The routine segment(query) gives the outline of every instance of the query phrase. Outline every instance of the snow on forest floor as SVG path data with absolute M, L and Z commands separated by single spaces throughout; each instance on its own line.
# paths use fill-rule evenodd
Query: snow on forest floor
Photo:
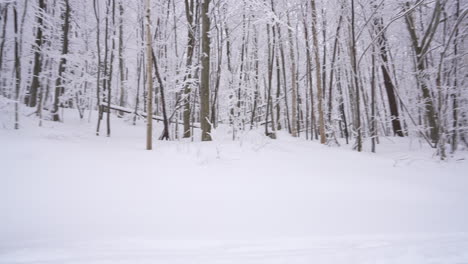
M 263 137 L 262 129 L 244 134 L 241 140 L 233 142 L 229 133 L 221 128 L 214 133 L 215 142 L 166 142 L 155 140 L 153 152 L 145 151 L 145 125 L 140 121 L 136 127 L 124 119 L 112 118 L 112 137 L 95 136 L 95 115 L 91 121 L 78 119 L 75 112 L 66 112 L 64 124 L 45 121 L 41 129 L 34 117 L 21 116 L 21 130 L 12 130 L 12 115 L 0 111 L 0 264 L 29 263 L 53 264 L 60 263 L 162 263 L 166 264 L 181 263 L 226 264 L 367 263 L 418 264 L 423 263 L 468 264 L 468 163 L 463 152 L 443 163 L 433 156 L 433 151 L 418 140 L 382 138 L 376 154 L 354 152 L 348 147 L 330 147 L 280 134 L 278 141 Z M 105 123 L 101 132 L 105 134 Z

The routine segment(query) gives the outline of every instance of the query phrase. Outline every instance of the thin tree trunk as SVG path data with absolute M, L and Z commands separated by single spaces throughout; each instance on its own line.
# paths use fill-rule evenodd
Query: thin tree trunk
M 332 61 L 331 59 L 330 74 L 329 86 L 328 107 L 328 122 L 331 128 L 332 124 L 333 101 L 333 85 L 335 69 L 335 64 L 338 46 L 339 37 L 342 23 L 343 19 L 343 15 L 344 14 L 340 13 L 340 16 L 338 20 L 333 48 Z M 341 11 L 342 13 L 343 9 L 343 4 L 341 7 Z
M 292 125 L 291 128 L 291 134 L 294 138 L 298 136 L 298 131 L 297 127 L 298 117 L 297 111 L 298 107 L 297 81 L 296 78 L 296 61 L 294 53 L 294 49 L 293 34 L 291 27 L 289 15 L 289 13 L 287 14 L 288 20 L 288 25 L 289 29 L 288 31 L 289 43 L 291 63 L 291 88 L 292 94 L 291 98 L 292 102 L 291 111 L 292 109 L 291 118 Z
M 454 91 L 452 94 L 452 109 L 453 123 L 452 121 L 453 131 L 451 143 L 451 152 L 453 153 L 457 150 L 458 146 L 459 120 L 458 115 L 458 109 L 459 105 L 458 100 L 458 92 L 459 94 L 458 87 L 458 61 L 455 61 L 454 70 L 454 78 L 453 87 Z M 459 27 L 456 28 L 455 37 L 453 42 L 454 48 L 454 57 L 456 58 L 458 55 L 458 45 Z M 457 0 L 456 5 L 456 19 L 458 20 L 460 16 L 460 2 L 461 1 Z
M 344 99 L 344 94 L 342 89 L 341 76 L 341 72 L 338 68 L 337 79 L 337 85 L 339 96 L 340 96 L 339 109 L 341 116 L 343 124 L 343 128 L 342 129 L 346 140 L 346 144 L 349 144 L 349 135 L 348 124 L 346 116 L 345 106 Z
M 93 8 L 96 20 L 96 44 L 98 65 L 97 66 L 96 90 L 97 107 L 99 108 L 101 104 L 100 93 L 101 71 L 101 57 L 100 36 L 100 26 L 99 5 L 97 1 L 98 0 L 94 0 L 93 3 Z M 99 132 L 100 120 L 98 116 L 98 125 L 96 131 L 96 135 L 99 135 Z
M 317 135 L 315 132 L 315 121 L 316 123 L 314 104 L 313 79 L 312 74 L 312 58 L 310 50 L 309 34 L 309 30 L 307 24 L 306 17 L 306 13 L 303 9 L 303 18 L 304 36 L 306 47 L 306 58 L 307 82 L 309 86 L 310 106 L 310 115 L 311 120 L 310 125 L 311 132 L 310 135 L 310 139 L 313 140 L 314 138 L 314 132 L 315 134 L 315 139 L 317 139 Z
M 186 18 L 189 26 L 188 29 L 187 57 L 186 66 L 188 71 L 184 89 L 184 96 L 183 94 L 184 102 L 183 121 L 184 125 L 184 129 L 183 138 L 191 138 L 191 125 L 190 127 L 191 119 L 191 110 L 190 101 L 191 87 L 190 83 L 192 82 L 192 65 L 195 46 L 195 28 L 194 21 L 195 3 L 191 0 L 185 0 L 185 4 Z
M 147 75 L 147 86 L 148 90 L 147 97 L 147 126 L 146 149 L 151 151 L 152 147 L 152 132 L 153 126 L 152 128 L 153 102 L 153 89 L 152 66 L 152 43 L 151 28 L 150 30 L 151 21 L 150 17 L 151 11 L 150 4 L 150 0 L 146 0 L 146 57 L 147 61 L 146 65 Z
M 288 131 L 290 134 L 292 130 L 289 110 L 288 91 L 287 81 L 286 74 L 286 62 L 284 48 L 282 40 L 281 42 L 282 36 L 281 31 L 281 27 L 277 26 L 278 37 L 278 41 L 279 51 L 281 53 L 276 55 L 276 60 L 277 60 L 276 64 L 279 65 L 279 59 L 278 57 L 280 54 L 281 58 L 281 68 L 282 73 L 284 98 L 287 121 Z M 278 76 L 278 83 L 279 81 L 280 83 L 279 79 L 282 77 Z M 278 70 L 278 74 L 279 76 L 279 72 Z
M 256 27 L 254 26 L 254 66 L 255 76 L 254 74 L 255 85 L 254 98 L 252 111 L 251 118 L 251 123 L 250 125 L 252 130 L 255 120 L 257 107 L 259 94 L 259 65 L 258 44 L 258 33 Z
M 373 47 L 372 57 L 371 76 L 371 141 L 372 147 L 371 145 L 371 150 L 374 154 L 376 151 L 376 139 L 377 133 L 376 126 L 375 105 L 375 89 L 376 91 L 375 82 L 375 47 Z
M 0 77 L 1 93 L 4 97 L 6 93 L 4 89 L 5 89 L 4 85 L 3 84 L 3 73 L 4 75 L 3 66 L 3 58 L 4 50 L 6 39 L 6 30 L 8 21 L 8 17 L 9 3 L 5 4 L 3 12 L 4 12 L 3 17 L 2 37 L 2 40 L 0 44 Z
M 269 118 L 269 114 L 273 112 L 272 107 L 272 102 L 271 94 L 272 88 L 273 68 L 275 53 L 275 37 L 273 37 L 273 43 L 270 43 L 271 38 L 270 37 L 270 31 L 275 31 L 274 25 L 272 29 L 271 28 L 269 24 L 267 24 L 268 47 L 268 79 L 266 104 L 265 125 L 265 135 L 273 139 L 276 139 L 275 127 L 274 123 L 274 119 L 272 117 L 271 125 L 272 123 L 272 132 L 270 133 L 268 129 Z
M 123 53 L 124 49 L 123 45 L 124 29 L 123 27 L 124 23 L 123 17 L 124 15 L 124 8 L 122 2 L 122 0 L 120 0 L 119 3 L 119 60 L 120 82 L 120 105 L 121 107 L 125 107 L 125 74 L 124 57 Z M 119 115 L 123 117 L 124 112 L 120 112 Z
M 15 64 L 14 62 L 15 68 L 15 120 L 14 129 L 19 129 L 19 97 L 21 82 L 21 59 L 19 53 L 19 45 L 18 22 L 18 13 L 17 15 L 18 4 L 16 3 L 15 2 L 13 10 L 14 14 L 14 25 L 15 41 L 14 48 Z
M 159 84 L 161 98 L 163 117 L 164 129 L 159 139 L 162 140 L 168 140 L 170 139 L 169 130 L 169 121 L 167 115 L 166 107 L 166 103 L 164 90 L 164 84 L 160 74 L 154 51 L 152 51 L 152 60 L 154 67 L 156 78 Z
M 222 68 L 223 52 L 223 31 L 222 27 L 220 30 L 221 25 L 220 24 L 218 28 L 217 26 L 217 33 L 218 38 L 217 43 L 217 52 L 218 50 L 217 59 L 217 69 L 216 76 L 215 89 L 213 93 L 213 98 L 211 104 L 211 122 L 212 124 L 216 129 L 217 125 L 217 113 L 216 108 L 218 101 L 218 96 L 220 85 Z
M 357 135 L 356 140 L 356 148 L 358 152 L 362 151 L 361 119 L 360 114 L 360 90 L 358 76 L 358 67 L 356 59 L 356 48 L 355 25 L 355 17 L 354 0 L 351 0 L 351 35 L 352 33 L 351 40 L 352 40 L 351 55 L 352 71 L 355 88 L 355 101 L 356 105 L 355 108 L 356 116 L 355 127 Z

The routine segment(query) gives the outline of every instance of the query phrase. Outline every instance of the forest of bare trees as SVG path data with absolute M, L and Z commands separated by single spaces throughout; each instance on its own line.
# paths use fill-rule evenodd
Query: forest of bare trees
M 0 0 L 0 94 L 10 102 L 15 116 L 14 128 L 21 129 L 21 109 L 38 117 L 40 127 L 42 120 L 64 122 L 63 109 L 74 109 L 83 120 L 97 114 L 96 135 L 103 130 L 111 137 L 112 119 L 127 118 L 133 122 L 147 122 L 148 135 L 147 148 L 152 149 L 153 119 L 165 126 L 159 139 L 176 140 L 201 135 L 201 141 L 212 141 L 211 132 L 219 126 L 228 126 L 234 140 L 250 129 L 263 129 L 266 136 L 275 139 L 279 131 L 330 145 L 351 144 L 359 152 L 367 143 L 375 153 L 382 137 L 417 137 L 433 148 L 442 159 L 461 148 L 468 148 L 467 34 L 468 24 L 468 2 L 459 0 L 287 0 L 160 0 L 135 1 L 113 0 Z

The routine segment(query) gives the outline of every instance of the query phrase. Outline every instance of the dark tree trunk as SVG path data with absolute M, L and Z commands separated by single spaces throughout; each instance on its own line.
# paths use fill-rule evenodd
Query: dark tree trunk
M 37 103 L 37 96 L 40 84 L 39 76 L 42 71 L 42 62 L 41 49 L 43 42 L 43 33 L 42 29 L 43 25 L 43 13 L 46 7 L 45 0 L 39 0 L 39 8 L 37 16 L 37 28 L 35 44 L 34 61 L 33 73 L 33 77 L 29 92 L 28 100 L 27 104 L 31 107 L 35 107 Z
M 53 121 L 60 121 L 60 117 L 58 112 L 59 108 L 60 98 L 64 91 L 63 80 L 63 75 L 65 71 L 67 60 L 65 56 L 69 53 L 69 39 L 70 17 L 71 10 L 69 0 L 64 0 L 65 4 L 65 10 L 63 16 L 64 22 L 62 28 L 63 34 L 62 53 L 62 57 L 59 64 L 59 72 L 55 87 L 54 101 L 52 113 L 52 117 Z
M 1 92 L 3 96 L 5 96 L 5 92 L 4 90 L 5 88 L 3 84 L 3 73 L 4 75 L 3 68 L 3 58 L 4 50 L 6 39 L 6 28 L 8 21 L 8 8 L 9 4 L 7 4 L 4 6 L 3 13 L 4 11 L 3 18 L 2 36 L 2 40 L 0 44 L 0 78 Z
M 162 134 L 159 139 L 162 140 L 168 140 L 170 139 L 169 132 L 169 121 L 167 115 L 166 107 L 166 103 L 164 90 L 164 84 L 160 74 L 155 55 L 153 50 L 152 55 L 152 59 L 154 67 L 156 77 L 159 85 L 162 104 L 163 120 L 164 125 L 164 129 Z
M 383 19 L 378 17 L 374 19 L 374 27 L 375 35 L 379 34 L 378 35 L 378 40 L 377 42 L 380 50 L 379 54 L 382 61 L 381 65 L 381 69 L 384 81 L 384 85 L 386 92 L 388 100 L 391 118 L 392 126 L 394 134 L 403 137 L 404 135 L 403 133 L 399 115 L 398 104 L 395 94 L 395 89 L 394 85 L 390 76 L 389 69 L 387 46 L 387 41 L 385 35 L 383 31 Z
M 186 77 L 189 81 L 185 83 L 183 99 L 184 106 L 183 117 L 184 130 L 183 135 L 184 138 L 191 138 L 191 129 L 190 125 L 191 117 L 191 109 L 190 102 L 191 86 L 190 84 L 192 76 L 192 65 L 195 46 L 195 30 L 194 19 L 195 5 L 194 0 L 185 0 L 185 4 L 186 18 L 189 26 L 188 31 L 187 56 L 186 67 L 188 68 L 188 72 Z

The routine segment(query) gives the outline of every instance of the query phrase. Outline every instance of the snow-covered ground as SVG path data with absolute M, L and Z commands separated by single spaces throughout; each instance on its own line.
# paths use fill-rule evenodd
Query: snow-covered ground
M 330 147 L 280 134 L 278 141 L 263 137 L 261 129 L 247 133 L 238 141 L 233 142 L 228 132 L 222 128 L 214 133 L 215 142 L 174 141 L 170 142 L 154 141 L 154 151 L 145 151 L 145 125 L 140 121 L 136 127 L 126 120 L 112 117 L 112 137 L 95 136 L 95 114 L 90 120 L 78 120 L 76 112 L 66 112 L 64 124 L 45 121 L 40 129 L 36 118 L 21 116 L 21 130 L 13 131 L 11 115 L 0 112 L 0 264 L 29 263 L 146 263 L 201 263 L 205 264 L 232 263 L 290 264 L 303 263 L 381 263 L 418 264 L 423 263 L 468 264 L 468 163 L 463 152 L 443 163 L 433 156 L 433 151 L 417 140 L 382 138 L 376 154 L 354 152 L 348 147 Z

